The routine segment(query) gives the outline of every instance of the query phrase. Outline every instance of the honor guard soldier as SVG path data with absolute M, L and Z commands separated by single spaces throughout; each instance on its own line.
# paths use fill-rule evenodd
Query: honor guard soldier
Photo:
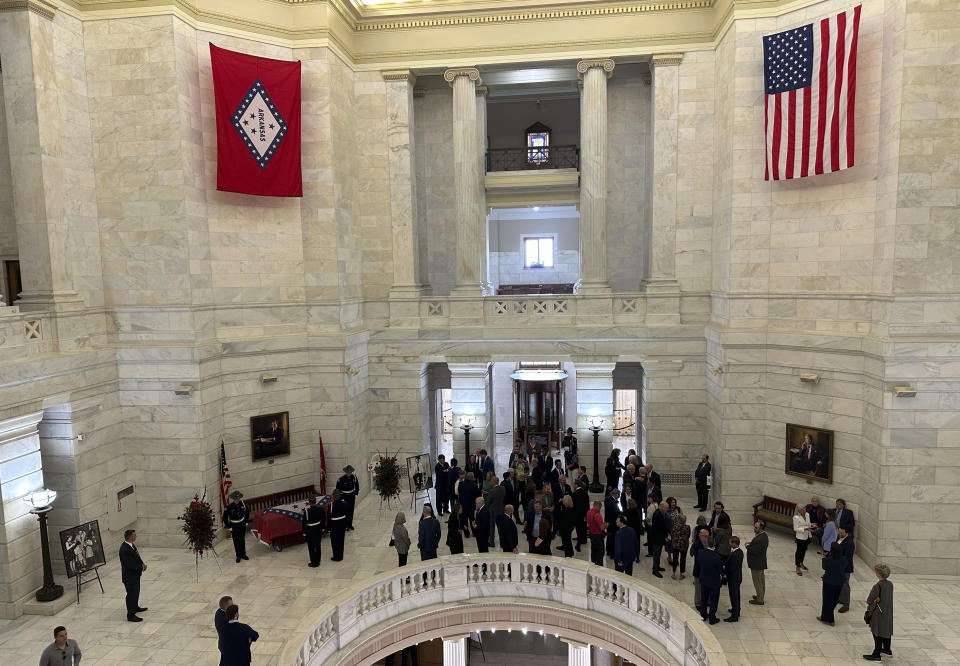
M 247 524 L 249 517 L 249 510 L 242 501 L 243 494 L 239 491 L 234 491 L 230 496 L 231 502 L 224 512 L 223 519 L 224 524 L 231 530 L 236 558 L 236 562 L 249 559 L 245 551 L 245 536 Z
M 344 474 L 339 478 L 336 485 L 336 489 L 340 490 L 347 505 L 347 530 L 354 530 L 353 522 L 356 497 L 359 490 L 359 483 L 357 478 L 354 474 L 354 469 L 351 465 L 347 465 L 343 469 Z
M 310 561 L 309 566 L 314 568 L 319 567 L 321 559 L 321 540 L 326 520 L 326 515 L 324 509 L 317 505 L 315 498 L 311 498 L 308 502 L 308 507 L 304 512 L 303 520 L 304 526 L 304 534 L 306 537 Z
M 332 561 L 342 561 L 343 556 L 345 533 L 347 529 L 348 514 L 349 510 L 348 503 L 340 490 L 335 490 L 333 494 L 333 502 L 330 513 L 330 531 L 331 545 L 333 553 Z

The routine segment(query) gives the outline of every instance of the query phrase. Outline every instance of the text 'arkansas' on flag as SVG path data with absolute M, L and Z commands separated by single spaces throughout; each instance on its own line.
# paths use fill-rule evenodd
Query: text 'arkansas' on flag
M 215 98 L 217 133 L 217 190 L 269 196 L 302 196 L 301 145 L 301 65 L 299 61 L 282 61 L 243 54 L 223 49 L 210 44 L 210 50 Z
M 838 171 L 854 165 L 854 106 L 856 83 L 857 42 L 861 8 L 860 4 L 853 9 L 800 27 L 763 37 L 764 52 L 766 180 L 785 180 Z

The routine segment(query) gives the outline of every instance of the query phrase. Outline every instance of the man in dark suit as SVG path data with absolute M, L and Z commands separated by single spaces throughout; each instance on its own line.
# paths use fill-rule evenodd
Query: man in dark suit
M 484 553 L 489 551 L 489 540 L 491 536 L 490 530 L 491 526 L 491 516 L 489 508 L 485 506 L 483 498 L 477 497 L 475 500 L 475 514 L 472 525 L 478 548 L 478 552 Z
M 700 462 L 695 472 L 695 483 L 698 500 L 697 504 L 694 508 L 698 510 L 706 510 L 708 491 L 707 480 L 711 473 L 712 467 L 707 454 L 703 454 Z
M 458 491 L 459 497 L 459 502 L 462 508 L 461 521 L 466 536 L 470 537 L 470 526 L 474 519 L 476 507 L 476 499 L 481 496 L 481 491 L 474 480 L 473 473 L 468 472 L 463 480 L 460 482 Z
M 239 622 L 239 608 L 235 604 L 228 607 L 226 611 L 227 623 L 221 633 L 222 646 L 221 651 L 221 666 L 246 666 L 250 664 L 252 659 L 250 645 L 259 638 L 259 634 L 248 625 Z
M 127 620 L 131 622 L 141 622 L 142 619 L 135 614 L 149 609 L 139 606 L 140 580 L 142 573 L 147 570 L 147 565 L 142 560 L 135 545 L 136 535 L 135 530 L 129 529 L 124 532 L 124 541 L 119 550 L 119 556 L 122 573 L 122 579 L 126 592 L 126 598 Z
M 509 504 L 504 507 L 504 513 L 496 518 L 496 524 L 502 550 L 506 552 L 518 553 L 518 530 L 513 518 L 514 507 Z
M 228 622 L 226 614 L 226 609 L 234 603 L 231 596 L 222 596 L 218 605 L 218 609 L 215 613 L 214 622 L 218 637 L 218 650 L 222 651 L 222 631 Z
M 437 503 L 438 516 L 443 516 L 445 512 L 449 510 L 448 503 L 448 494 L 447 490 L 448 486 L 447 477 L 446 473 L 449 468 L 445 460 L 445 456 L 441 453 L 437 458 L 437 462 L 434 469 L 435 483 L 435 488 Z
M 540 534 L 539 527 L 540 521 L 545 520 L 549 523 L 551 522 L 549 517 L 543 510 L 541 501 L 538 499 L 533 501 L 532 508 L 525 511 L 525 515 L 526 519 L 524 527 L 524 532 L 528 541 L 529 551 L 533 553 L 533 544 Z
M 321 558 L 321 540 L 325 525 L 326 519 L 326 514 L 323 508 L 317 506 L 315 497 L 308 500 L 308 508 L 304 510 L 303 520 L 303 533 L 306 538 L 310 560 L 308 566 L 315 568 L 320 566 Z
M 615 539 L 614 556 L 615 567 L 616 571 L 622 572 L 632 577 L 632 570 L 633 564 L 638 554 L 638 540 L 635 531 L 627 525 L 626 517 L 621 513 L 616 519 L 618 529 L 617 530 Z
M 754 524 L 755 537 L 745 544 L 747 565 L 750 570 L 756 593 L 749 603 L 753 605 L 764 605 L 765 589 L 765 571 L 767 567 L 767 551 L 770 540 L 765 532 L 765 522 L 761 520 Z
M 485 505 L 490 521 L 488 531 L 488 547 L 495 547 L 495 536 L 496 522 L 498 517 L 503 514 L 505 505 L 506 489 L 498 482 L 500 481 L 495 475 L 492 479 L 493 486 L 488 492 L 484 500 Z
M 330 559 L 333 561 L 342 561 L 344 548 L 345 536 L 348 524 L 348 506 L 340 490 L 335 490 L 333 494 L 333 502 L 331 507 L 329 519 L 330 531 L 330 538 L 333 557 Z
M 835 504 L 836 508 L 836 513 L 837 527 L 845 530 L 848 534 L 852 536 L 855 526 L 855 517 L 853 511 L 846 508 L 846 502 L 842 499 L 837 499 Z
M 590 477 L 587 471 L 586 466 L 581 465 L 579 468 L 579 475 L 577 479 L 577 483 L 582 482 L 588 489 L 590 484 Z
M 646 497 L 645 505 L 649 505 L 652 499 L 658 505 L 663 499 L 661 489 L 656 484 L 654 480 L 648 477 L 646 481 L 646 487 L 643 495 Z
M 608 558 L 614 559 L 615 539 L 618 528 L 616 521 L 617 516 L 621 513 L 621 508 L 619 504 L 620 491 L 614 488 L 604 500 L 604 520 L 607 524 L 606 554 Z
M 668 530 L 666 519 L 666 513 L 668 509 L 666 502 L 661 502 L 651 518 L 651 525 L 647 537 L 652 550 L 652 555 L 653 561 L 652 568 L 652 572 L 655 577 L 662 578 L 662 574 L 660 572 L 664 570 L 660 565 L 662 551 L 665 544 Z
M 577 538 L 576 550 L 579 552 L 582 545 L 586 544 L 587 538 L 587 534 L 586 515 L 590 507 L 590 500 L 587 485 L 578 480 L 573 494 L 574 508 L 576 518 L 575 522 Z
M 838 601 L 840 607 L 837 612 L 841 613 L 845 613 L 849 611 L 850 597 L 850 589 L 849 580 L 854 571 L 855 541 L 845 528 L 841 527 L 838 530 L 838 536 L 837 543 L 840 544 L 842 556 L 846 558 L 846 567 L 844 570 L 844 581 Z
M 479 453 L 480 455 L 480 466 L 482 477 L 479 481 L 481 483 L 485 480 L 488 473 L 495 473 L 494 462 L 492 457 L 488 456 L 486 449 L 480 449 Z
M 354 530 L 353 522 L 356 499 L 359 491 L 359 483 L 358 479 L 354 473 L 354 468 L 350 465 L 346 465 L 343 469 L 344 474 L 339 478 L 336 484 L 336 489 L 341 491 L 344 500 L 347 506 L 347 530 Z
M 662 498 L 662 490 L 661 477 L 657 472 L 653 470 L 653 465 L 648 463 L 644 467 L 646 474 L 647 480 L 653 480 L 654 484 L 660 493 Z
M 731 552 L 725 565 L 725 574 L 727 582 L 730 601 L 731 606 L 730 611 L 731 615 L 723 621 L 727 622 L 737 622 L 741 611 L 740 592 L 740 588 L 742 581 L 742 569 L 744 558 L 744 554 L 740 547 L 740 539 L 736 536 L 730 537 L 730 544 Z
M 714 504 L 714 508 L 709 521 L 708 526 L 711 530 L 716 527 L 719 519 L 722 515 L 729 521 L 729 516 L 725 512 L 723 503 L 717 500 Z
M 715 551 L 715 543 L 711 538 L 705 548 L 699 550 L 695 558 L 693 576 L 699 580 L 701 588 L 701 616 L 704 621 L 708 620 L 711 625 L 720 622 L 716 615 L 723 574 L 723 563 L 721 558 Z

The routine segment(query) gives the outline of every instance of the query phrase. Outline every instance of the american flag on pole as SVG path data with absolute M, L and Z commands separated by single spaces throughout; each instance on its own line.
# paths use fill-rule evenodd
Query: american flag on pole
M 856 84 L 856 58 L 861 5 L 852 9 L 807 25 L 764 37 L 765 112 L 766 180 L 785 180 L 838 171 L 854 165 L 854 103 Z
M 229 503 L 228 493 L 229 489 L 232 485 L 230 474 L 226 460 L 224 442 L 221 437 L 220 446 L 220 488 L 221 510 L 221 515 Z

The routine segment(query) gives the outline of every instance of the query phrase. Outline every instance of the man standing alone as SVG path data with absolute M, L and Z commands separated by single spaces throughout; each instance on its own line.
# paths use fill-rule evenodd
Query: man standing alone
M 243 494 L 239 491 L 234 491 L 230 496 L 231 502 L 225 510 L 223 516 L 223 522 L 231 532 L 236 556 L 236 562 L 249 559 L 245 551 L 245 536 L 248 520 L 249 522 L 249 511 L 242 501 Z
M 701 461 L 695 471 L 695 483 L 698 500 L 697 504 L 694 508 L 698 510 L 704 510 L 707 508 L 708 486 L 708 477 L 710 476 L 712 467 L 707 454 L 702 454 Z
M 748 566 L 750 570 L 756 593 L 749 603 L 753 605 L 764 605 L 765 587 L 765 571 L 767 567 L 767 552 L 769 540 L 765 532 L 765 522 L 761 520 L 754 524 L 755 537 L 750 541 L 746 543 L 746 557 Z
M 147 565 L 142 560 L 134 543 L 136 539 L 136 530 L 129 529 L 124 532 L 124 541 L 119 550 L 119 556 L 122 572 L 122 579 L 126 592 L 127 621 L 140 623 L 143 619 L 138 617 L 135 613 L 147 611 L 147 607 L 139 607 L 140 580 L 142 573 L 147 569 Z

